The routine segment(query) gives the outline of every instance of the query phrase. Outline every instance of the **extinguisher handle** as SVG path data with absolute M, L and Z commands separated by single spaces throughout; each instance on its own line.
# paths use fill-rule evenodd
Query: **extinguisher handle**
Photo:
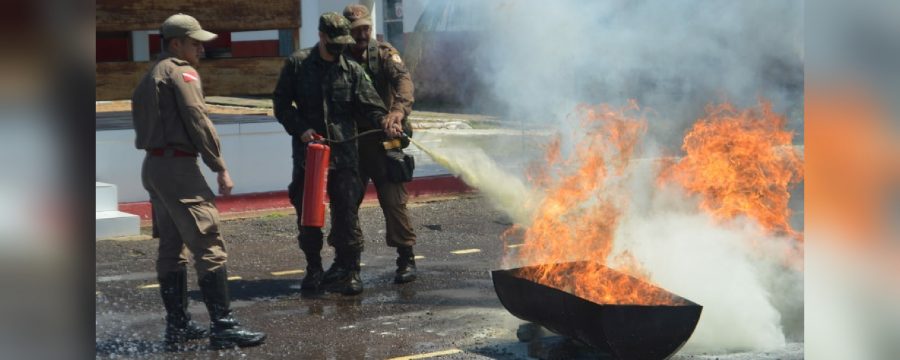
M 313 133 L 315 134 L 312 134 L 313 140 L 310 142 L 322 142 L 324 139 L 324 137 L 317 133 Z

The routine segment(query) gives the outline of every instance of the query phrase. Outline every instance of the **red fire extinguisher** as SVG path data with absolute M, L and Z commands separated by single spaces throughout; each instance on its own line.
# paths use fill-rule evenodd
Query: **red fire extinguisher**
M 321 142 L 322 138 L 320 135 L 314 135 L 314 140 L 309 143 L 307 147 L 303 195 L 301 226 L 318 227 L 323 227 L 325 222 L 326 190 L 330 151 L 330 147 Z

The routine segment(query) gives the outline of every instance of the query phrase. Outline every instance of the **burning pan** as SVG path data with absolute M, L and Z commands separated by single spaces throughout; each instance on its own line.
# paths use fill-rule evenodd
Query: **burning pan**
M 617 276 L 628 277 L 627 281 L 635 281 L 653 288 L 672 299 L 665 305 L 637 305 L 596 303 L 570 293 L 523 278 L 523 274 L 540 266 L 491 271 L 494 287 L 500 301 L 508 311 L 518 318 L 538 324 L 550 330 L 577 340 L 621 359 L 666 359 L 680 349 L 693 332 L 701 314 L 702 306 L 660 288 L 606 267 L 601 268 Z M 590 263 L 586 261 L 554 264 L 554 271 L 559 271 L 563 274 L 573 273 Z

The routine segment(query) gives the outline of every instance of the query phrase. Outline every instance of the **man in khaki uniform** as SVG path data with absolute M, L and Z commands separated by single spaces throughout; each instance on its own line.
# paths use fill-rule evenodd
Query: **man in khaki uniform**
M 164 43 L 164 51 L 135 89 L 132 100 L 132 113 L 136 137 L 135 148 L 147 151 L 142 170 L 142 184 L 148 192 L 155 212 L 154 220 L 159 232 L 159 243 L 156 267 L 163 302 L 167 312 L 165 339 L 169 345 L 209 336 L 212 348 L 255 346 L 264 342 L 266 334 L 243 329 L 231 314 L 225 263 L 227 256 L 224 243 L 219 230 L 219 218 L 214 195 L 200 171 L 197 160 L 198 154 L 209 168 L 218 173 L 219 194 L 230 195 L 233 184 L 220 151 L 221 146 L 214 126 L 207 116 L 200 76 L 193 66 L 197 66 L 203 53 L 203 42 L 215 39 L 217 35 L 202 29 L 198 21 L 190 16 L 177 13 L 164 21 L 160 30 Z M 210 333 L 190 320 L 188 309 L 186 263 L 192 253 L 201 290 L 211 321 Z
M 351 23 L 351 34 L 357 43 L 348 48 L 350 57 L 362 65 L 369 75 L 377 92 L 389 111 L 387 119 L 390 123 L 399 125 L 408 136 L 412 136 L 412 130 L 407 119 L 413 105 L 413 82 L 398 52 L 391 44 L 371 38 L 371 30 L 372 22 L 369 10 L 363 5 L 354 4 L 346 7 L 342 13 Z M 364 187 L 371 179 L 375 186 L 379 202 L 384 214 L 386 225 L 385 235 L 388 246 L 397 248 L 398 257 L 396 261 L 397 267 L 394 283 L 406 283 L 416 280 L 416 267 L 413 250 L 416 239 L 407 209 L 408 194 L 404 183 L 391 181 L 387 175 L 387 169 L 385 149 L 382 143 L 386 138 L 381 135 L 359 138 L 360 173 Z M 360 123 L 360 131 L 368 130 L 364 123 Z M 409 145 L 405 139 L 404 147 Z

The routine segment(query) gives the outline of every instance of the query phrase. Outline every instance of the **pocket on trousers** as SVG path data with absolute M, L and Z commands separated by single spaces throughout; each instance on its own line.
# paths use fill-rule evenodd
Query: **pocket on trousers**
M 187 207 L 200 233 L 204 235 L 209 234 L 218 233 L 218 227 L 219 219 L 218 212 L 214 205 L 209 201 L 200 196 L 195 196 L 197 197 L 180 199 L 178 200 Z

